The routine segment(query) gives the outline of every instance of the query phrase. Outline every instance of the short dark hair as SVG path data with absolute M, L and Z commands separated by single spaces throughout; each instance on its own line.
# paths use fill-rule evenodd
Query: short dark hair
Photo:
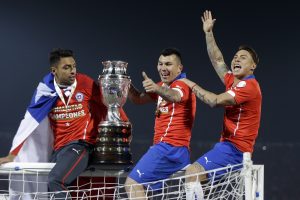
M 50 52 L 49 56 L 49 60 L 50 66 L 54 66 L 55 65 L 59 62 L 61 58 L 68 57 L 73 57 L 74 59 L 74 55 L 72 50 L 66 49 L 56 48 L 58 49 L 54 49 Z
M 259 63 L 259 59 L 258 55 L 255 50 L 251 47 L 246 45 L 242 45 L 240 46 L 239 46 L 238 50 L 244 50 L 249 52 L 252 58 L 256 65 Z
M 176 48 L 172 48 L 174 47 L 170 48 L 167 48 L 163 49 L 160 55 L 167 56 L 173 55 L 173 54 L 177 56 L 182 64 L 182 59 L 180 51 Z

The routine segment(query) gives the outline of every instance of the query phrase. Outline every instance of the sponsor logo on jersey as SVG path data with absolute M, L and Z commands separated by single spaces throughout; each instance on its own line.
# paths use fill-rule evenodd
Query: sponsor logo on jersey
M 84 110 L 80 110 L 82 111 L 67 113 L 54 114 L 50 113 L 49 116 L 52 118 L 50 119 L 56 120 L 71 119 L 81 117 L 86 115 Z
M 79 92 L 77 92 L 75 96 L 75 97 L 78 102 L 82 102 L 84 97 L 83 93 Z
M 168 112 L 168 107 L 160 107 L 159 109 L 161 114 L 167 114 Z
M 53 108 L 51 112 L 57 113 L 58 112 L 68 112 L 73 111 L 80 110 L 84 107 L 83 106 L 82 104 L 74 104 L 72 105 L 68 105 L 67 107 L 65 106 L 58 106 Z

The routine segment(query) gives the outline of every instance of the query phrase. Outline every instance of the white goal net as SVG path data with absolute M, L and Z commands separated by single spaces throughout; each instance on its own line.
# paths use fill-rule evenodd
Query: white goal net
M 240 165 L 230 166 L 206 172 L 200 174 L 210 173 L 211 177 L 209 180 L 201 183 L 204 193 L 204 199 L 207 200 L 263 200 L 264 174 L 264 165 L 252 165 L 251 160 Z M 0 200 L 19 200 L 23 199 L 34 200 L 55 200 L 55 192 L 47 192 L 47 176 L 49 172 L 54 165 L 53 163 L 8 163 L 0 166 Z M 68 191 L 61 191 L 66 197 L 62 199 L 83 200 L 100 200 L 129 199 L 126 193 L 124 185 L 128 172 L 121 170 L 103 170 L 92 168 L 87 170 L 70 186 Z M 145 191 L 148 199 L 154 200 L 163 199 L 186 199 L 185 187 L 185 175 L 184 171 L 179 171 L 167 179 L 150 183 L 145 186 Z M 163 185 L 161 189 L 152 189 L 151 185 L 159 182 Z M 218 171 L 226 171 L 222 176 L 216 175 Z

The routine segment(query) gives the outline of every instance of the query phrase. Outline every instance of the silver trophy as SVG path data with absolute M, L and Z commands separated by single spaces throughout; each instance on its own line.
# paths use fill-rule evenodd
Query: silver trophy
M 94 151 L 93 160 L 93 164 L 132 164 L 132 158 L 130 150 L 131 134 L 131 123 L 127 121 L 123 121 L 120 116 L 120 108 L 125 104 L 130 86 L 131 81 L 130 77 L 126 73 L 128 63 L 121 61 L 106 61 L 102 63 L 104 67 L 103 71 L 98 80 L 101 87 L 102 95 L 102 101 L 108 109 L 106 120 L 101 122 L 98 126 L 99 140 L 95 147 Z

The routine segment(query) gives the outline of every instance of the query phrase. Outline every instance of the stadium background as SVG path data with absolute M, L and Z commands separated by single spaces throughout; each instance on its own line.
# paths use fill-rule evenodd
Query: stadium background
M 300 140 L 298 127 L 299 119 L 299 93 L 297 76 L 300 72 L 299 63 L 300 28 L 299 24 L 300 14 L 293 1 L 264 2 L 256 0 L 243 2 L 230 0 L 226 1 L 209 0 L 203 1 L 111 1 L 0 1 L 0 83 L 1 87 L 0 112 L 0 155 L 5 156 L 9 150 L 11 142 L 39 80 L 49 71 L 48 54 L 54 47 L 72 48 L 77 56 L 78 71 L 88 74 L 96 80 L 102 69 L 101 60 L 123 60 L 128 62 L 128 72 L 137 88 L 142 89 L 142 79 L 141 72 L 145 71 L 155 82 L 159 80 L 156 68 L 157 61 L 160 51 L 166 47 L 177 47 L 182 51 L 184 70 L 190 78 L 209 90 L 218 93 L 223 91 L 223 87 L 211 65 L 206 51 L 205 40 L 202 29 L 201 14 L 207 9 L 212 10 L 213 16 L 217 19 L 214 31 L 217 42 L 223 53 L 226 63 L 229 64 L 239 44 L 248 44 L 254 47 L 260 56 L 260 62 L 255 72 L 256 77 L 260 83 L 263 95 L 262 120 L 253 158 L 255 164 L 265 164 L 265 199 L 279 200 L 290 199 L 298 199 L 300 192 L 296 186 L 299 180 L 300 157 L 296 154 L 300 149 Z M 194 126 L 191 146 L 193 160 L 206 151 L 218 140 L 222 125 L 223 108 L 212 109 L 198 100 L 196 121 Z M 128 101 L 124 107 L 133 125 L 133 140 L 131 145 L 134 161 L 138 160 L 152 143 L 155 104 L 138 106 Z

